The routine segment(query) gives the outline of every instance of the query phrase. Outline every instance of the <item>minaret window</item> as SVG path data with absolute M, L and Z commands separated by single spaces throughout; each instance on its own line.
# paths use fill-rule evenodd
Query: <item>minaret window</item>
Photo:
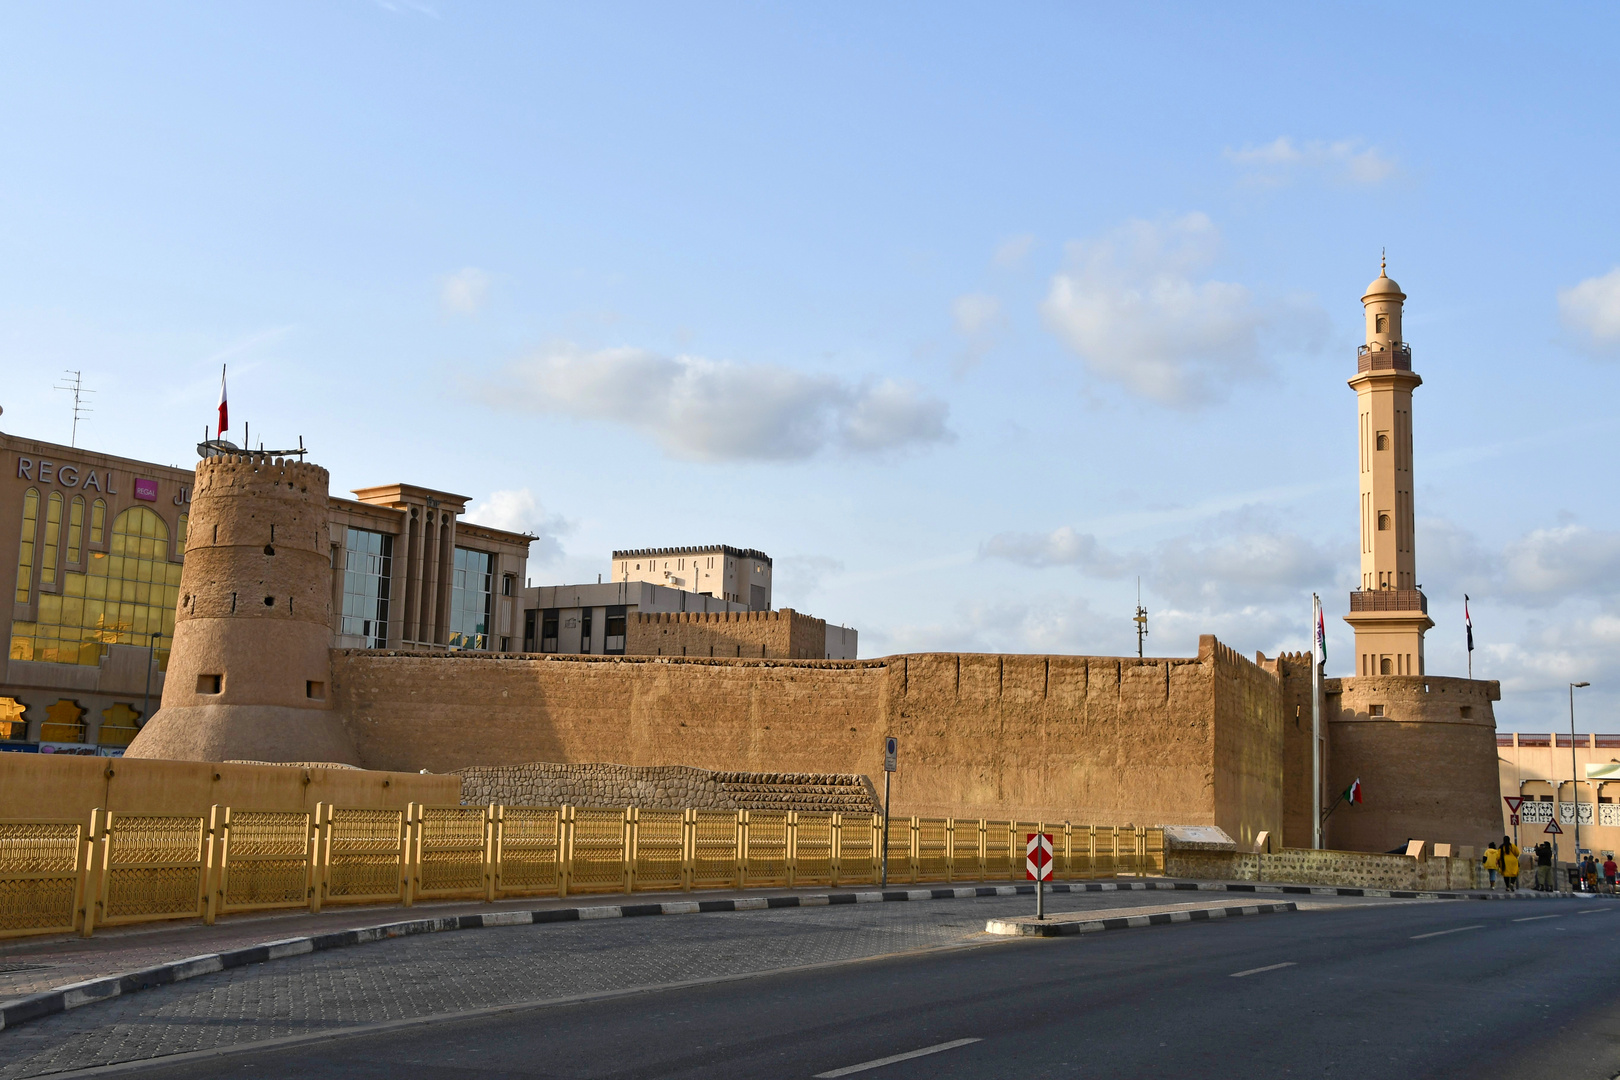
M 1379 531 L 1388 531 L 1391 526 L 1391 517 L 1389 513 L 1380 513 L 1378 517 L 1378 527 Z
M 1389 437 L 1387 432 L 1379 432 L 1376 436 L 1376 449 L 1379 451 L 1387 451 L 1389 448 Z
M 1375 316 L 1375 333 L 1387 333 L 1388 329 L 1388 316 L 1384 314 L 1379 314 Z

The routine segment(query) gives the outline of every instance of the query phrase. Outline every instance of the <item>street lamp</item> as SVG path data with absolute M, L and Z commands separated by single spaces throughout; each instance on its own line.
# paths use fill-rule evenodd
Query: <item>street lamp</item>
M 1575 719 L 1573 703 L 1573 689 L 1578 688 L 1587 688 L 1590 684 L 1584 681 L 1569 683 L 1571 734 L 1572 788 L 1574 799 L 1574 836 L 1576 848 L 1574 855 L 1575 864 L 1579 873 L 1581 850 L 1579 835 L 1579 805 L 1578 772 L 1576 762 L 1575 735 Z

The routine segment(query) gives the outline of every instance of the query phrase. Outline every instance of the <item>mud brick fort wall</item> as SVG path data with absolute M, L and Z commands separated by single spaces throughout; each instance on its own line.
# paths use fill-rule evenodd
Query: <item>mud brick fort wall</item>
M 1196 659 L 1170 659 L 922 654 L 861 661 L 635 656 L 513 656 L 333 650 L 333 701 L 368 768 L 443 771 L 473 766 L 610 761 L 635 766 L 679 764 L 722 771 L 881 774 L 883 735 L 900 738 L 900 767 L 893 788 L 895 814 L 972 817 L 1016 815 L 1089 821 L 1220 825 L 1242 843 L 1263 829 L 1279 832 L 1282 822 L 1280 728 L 1274 677 L 1207 636 Z

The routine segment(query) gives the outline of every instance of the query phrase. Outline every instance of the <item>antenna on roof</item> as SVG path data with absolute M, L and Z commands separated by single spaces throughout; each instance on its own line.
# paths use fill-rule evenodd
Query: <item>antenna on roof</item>
M 83 414 L 93 411 L 88 405 L 83 404 L 82 399 L 83 395 L 95 393 L 82 387 L 82 371 L 69 369 L 64 372 L 69 378 L 66 385 L 56 385 L 54 389 L 73 392 L 73 420 L 69 446 L 76 446 L 76 433 L 77 425 Z
M 1137 601 L 1136 612 L 1133 621 L 1137 624 L 1138 652 L 1139 660 L 1144 654 L 1144 640 L 1149 632 L 1147 628 L 1148 612 L 1141 604 L 1140 577 L 1137 578 Z

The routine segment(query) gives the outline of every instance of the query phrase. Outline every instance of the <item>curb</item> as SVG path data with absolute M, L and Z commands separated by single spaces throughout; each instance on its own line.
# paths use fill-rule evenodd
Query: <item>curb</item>
M 932 888 L 668 902 L 507 911 L 412 920 L 281 940 L 192 957 L 126 973 L 69 984 L 0 1003 L 0 1030 L 92 1003 L 254 963 L 402 937 L 479 928 L 649 916 L 727 912 L 864 903 L 1032 895 L 1034 884 L 1016 885 Z M 1485 896 L 1467 893 L 1384 890 L 1319 886 L 1171 881 L 1053 883 L 1046 887 L 1050 893 L 1071 893 L 1122 891 L 1209 891 L 1427 899 L 1508 899 L 1508 894 Z M 1511 899 L 1539 899 L 1570 894 L 1515 893 Z
M 1027 916 L 1011 919 L 994 919 L 987 921 L 986 933 L 1010 936 L 1055 937 L 1150 926 L 1298 911 L 1297 904 L 1293 902 L 1282 903 L 1197 909 L 1085 921 L 1077 920 L 1058 921 L 1052 920 L 1039 921 Z

